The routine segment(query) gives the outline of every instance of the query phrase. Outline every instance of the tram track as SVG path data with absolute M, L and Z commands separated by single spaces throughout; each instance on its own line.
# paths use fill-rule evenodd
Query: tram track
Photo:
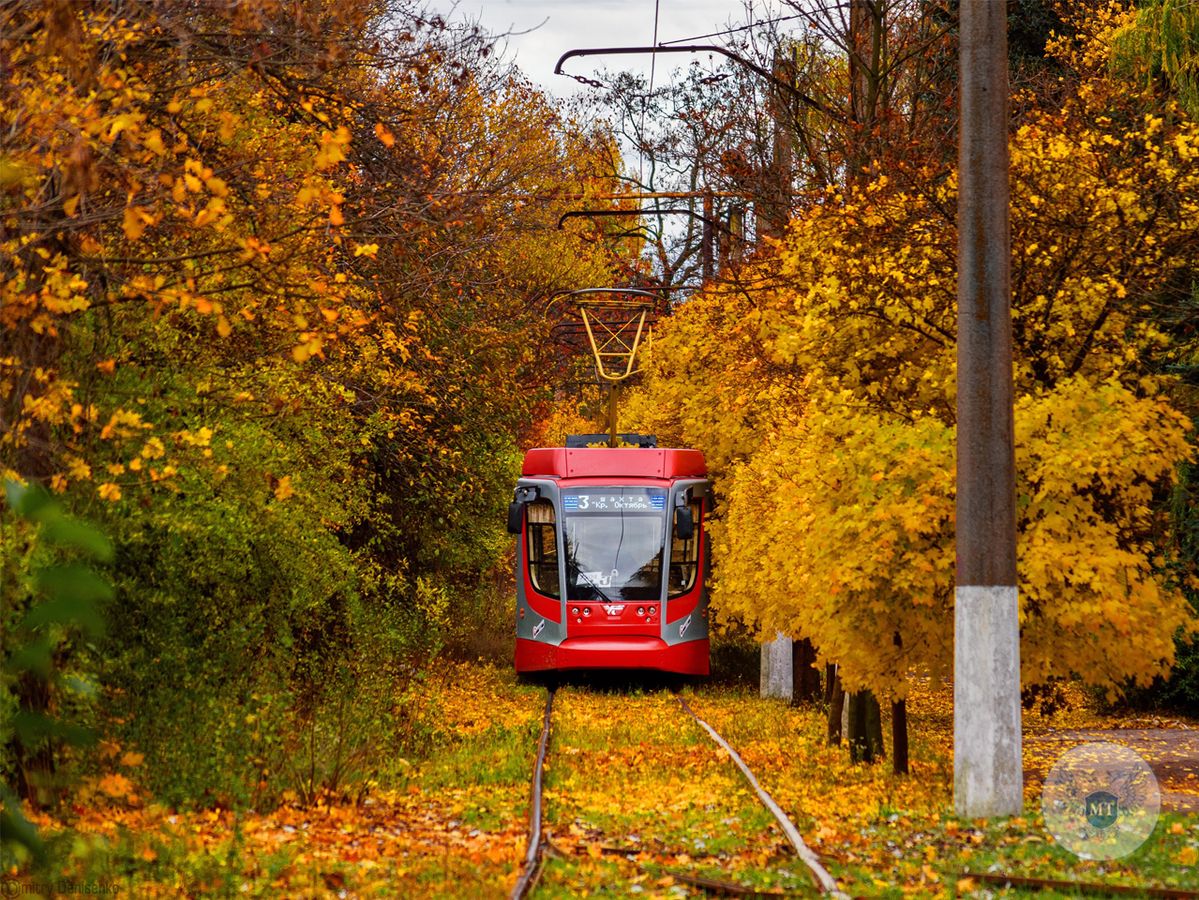
M 532 780 L 530 804 L 530 826 L 526 853 L 517 882 L 510 896 L 515 900 L 522 900 L 535 884 L 544 860 L 545 841 L 542 826 L 542 812 L 544 768 L 551 731 L 552 713 L 555 689 L 548 689 Z
M 697 715 L 681 694 L 675 691 L 674 696 L 681 713 L 697 724 L 728 757 L 752 789 L 758 801 L 771 815 L 790 848 L 805 867 L 815 891 L 821 895 L 839 898 L 847 898 L 824 867 L 819 858 L 805 843 L 797 827 L 761 785 L 752 771 L 732 746 L 707 722 Z M 516 884 L 510 895 L 511 900 L 524 900 L 536 886 L 548 855 L 567 856 L 555 847 L 545 834 L 543 804 L 545 763 L 549 748 L 555 690 L 549 689 L 547 694 L 537 752 L 531 781 L 529 827 L 526 850 Z M 764 897 L 789 896 L 786 892 L 760 890 L 729 881 L 687 872 L 666 870 L 666 874 L 676 881 L 715 895 Z M 601 852 L 616 855 L 631 855 L 629 847 L 603 847 Z

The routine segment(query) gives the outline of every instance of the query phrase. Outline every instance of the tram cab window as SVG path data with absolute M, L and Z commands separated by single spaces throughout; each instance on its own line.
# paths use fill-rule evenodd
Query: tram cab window
M 680 596 L 694 589 L 699 569 L 699 546 L 702 520 L 701 516 L 702 504 L 699 499 L 693 499 L 690 504 L 690 509 L 694 526 L 691 537 L 685 540 L 679 538 L 674 529 L 671 529 L 672 539 L 670 558 L 668 594 L 669 599 Z
M 532 585 L 539 593 L 555 598 L 560 598 L 557 536 L 553 503 L 547 500 L 538 500 L 527 505 L 527 538 L 529 575 Z

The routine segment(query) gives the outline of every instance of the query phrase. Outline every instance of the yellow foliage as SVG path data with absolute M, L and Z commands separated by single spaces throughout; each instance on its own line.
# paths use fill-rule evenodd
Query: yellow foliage
M 532 442 L 539 446 L 563 446 L 568 435 L 597 433 L 606 429 L 606 425 L 586 418 L 578 409 L 567 404 L 557 404 L 547 414 L 541 417 L 539 429 Z
M 145 443 L 140 452 L 141 457 L 148 460 L 162 458 L 165 454 L 165 447 L 160 438 L 152 437 Z
M 290 476 L 284 476 L 279 479 L 274 491 L 275 499 L 281 502 L 285 501 L 295 495 Z
M 796 368 L 774 361 L 760 340 L 761 315 L 743 291 L 717 285 L 687 303 L 680 313 L 658 322 L 652 342 L 645 349 L 641 364 L 645 374 L 645 387 L 632 394 L 624 405 L 622 426 L 659 435 L 660 444 L 703 447 L 710 471 L 719 476 L 733 463 L 752 454 L 763 439 L 792 408 L 803 393 Z
M 350 143 L 351 136 L 349 130 L 343 126 L 339 126 L 335 132 L 323 132 L 320 138 L 320 149 L 314 161 L 314 166 L 318 171 L 332 168 L 338 163 L 346 159 L 345 151 Z
M 383 145 L 390 148 L 395 145 L 395 138 L 391 131 L 381 123 L 376 123 L 374 130 L 377 137 Z
M 119 403 L 158 419 L 161 412 L 122 393 L 148 366 L 124 341 L 131 331 L 176 347 L 154 361 L 187 359 L 200 367 L 221 357 L 287 383 L 297 363 L 363 389 L 378 416 L 376 433 L 403 445 L 401 466 L 418 456 L 442 458 L 444 423 L 495 421 L 458 410 L 482 396 L 524 420 L 526 396 L 506 374 L 523 368 L 548 381 L 543 349 L 529 340 L 530 294 L 611 280 L 608 248 L 551 226 L 577 195 L 606 180 L 612 149 L 602 136 L 561 119 L 556 104 L 521 79 L 479 77 L 491 67 L 480 60 L 450 78 L 451 60 L 440 53 L 384 60 L 367 23 L 380 14 L 376 3 L 317 4 L 335 20 L 346 10 L 345 32 L 311 33 L 273 3 L 248 8 L 205 5 L 193 16 L 150 4 L 115 18 L 85 5 L 23 0 L 20 15 L 38 23 L 48 15 L 72 33 L 70 60 L 62 58 L 52 26 L 22 30 L 7 49 L 0 122 L 8 138 L 0 162 L 4 204 L 0 244 L 0 396 L 14 398 L 0 434 L 0 452 L 21 454 L 37 432 L 39 471 L 63 484 L 68 452 L 98 471 L 118 459 L 127 466 L 126 491 L 147 486 L 198 453 L 152 467 L 134 467 L 120 442 L 131 430 L 106 420 Z M 212 64 L 241 50 L 218 42 L 204 58 L 163 52 L 196 29 L 255 42 L 252 34 L 274 35 L 274 17 L 307 35 L 281 65 L 314 68 L 283 91 L 259 66 Z M 115 378 L 85 395 L 102 410 L 98 419 L 72 415 L 78 370 L 65 362 L 94 336 L 102 333 L 100 371 Z M 180 425 L 156 420 L 135 429 L 165 436 Z M 202 415 L 220 418 L 222 394 L 213 390 Z M 334 419 L 371 415 L 358 403 L 331 414 Z M 455 486 L 472 482 L 463 471 L 433 476 Z M 466 392 L 455 382 L 478 381 L 482 372 L 493 380 Z M 451 363 L 466 359 L 478 372 L 455 372 Z M 320 57 L 326 41 L 341 63 Z M 194 315 L 214 316 L 196 331 Z
M 885 695 L 903 696 L 907 670 L 917 662 L 939 670 L 952 653 L 951 584 L 952 580 L 953 458 L 952 431 L 932 416 L 910 423 L 890 422 L 841 395 L 808 405 L 799 421 L 731 473 L 721 546 L 721 561 L 713 601 L 722 617 L 734 616 L 759 625 L 765 633 L 783 632 L 811 637 L 823 659 L 838 662 L 847 689 L 868 684 Z
M 956 324 L 956 176 L 913 191 L 885 178 L 824 197 L 799 215 L 775 253 L 752 263 L 735 288 L 712 286 L 660 325 L 632 411 L 635 419 L 705 451 L 726 503 L 713 528 L 716 615 L 812 639 L 822 659 L 839 663 L 846 686 L 902 697 L 912 669 L 943 673 L 952 658 Z M 1175 631 L 1196 626 L 1177 585 L 1163 574 L 1166 530 L 1159 511 L 1179 464 L 1191 456 L 1187 422 L 1168 401 L 1169 380 L 1146 364 L 1169 343 L 1150 315 L 1150 298 L 1191 265 L 1199 226 L 1199 126 L 1184 119 L 1125 112 L 1129 89 L 1097 70 L 1060 109 L 1032 110 L 1012 137 L 1012 282 L 1023 678 L 1026 685 L 1068 675 L 1115 690 L 1130 677 L 1143 684 L 1171 665 Z M 1072 42 L 1055 44 L 1065 60 L 1092 66 L 1117 21 L 1109 16 Z
M 824 660 L 837 661 L 847 688 L 870 687 L 886 696 L 903 696 L 911 670 L 944 676 L 951 665 L 953 632 L 954 499 L 953 428 L 928 415 L 904 422 L 878 415 L 843 394 L 811 402 L 798 422 L 746 463 L 735 468 L 730 482 L 714 601 L 720 614 L 759 624 L 764 633 L 786 632 L 811 637 Z M 1148 549 L 1160 528 L 1151 511 L 1153 488 L 1170 481 L 1175 466 L 1190 455 L 1184 419 L 1160 398 L 1139 398 L 1115 381 L 1095 385 L 1076 377 L 1049 394 L 1021 397 L 1016 413 L 1023 680 L 1026 685 L 1068 675 L 1111 688 L 1132 677 L 1145 684 L 1173 661 L 1173 632 L 1189 622 L 1185 602 L 1174 587 L 1163 584 Z M 1111 647 L 1137 646 L 1137 653 L 1111 653 Z
M 119 773 L 111 773 L 101 777 L 96 786 L 104 793 L 110 797 L 117 799 L 129 797 L 133 790 L 133 786 L 129 779 Z

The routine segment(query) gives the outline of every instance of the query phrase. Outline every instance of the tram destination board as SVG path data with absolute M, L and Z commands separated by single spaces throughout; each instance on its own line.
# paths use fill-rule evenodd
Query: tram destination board
M 637 512 L 652 513 L 665 511 L 666 493 L 665 489 L 645 488 L 597 488 L 563 493 L 563 507 L 566 512 L 574 514 L 596 514 L 626 512 Z

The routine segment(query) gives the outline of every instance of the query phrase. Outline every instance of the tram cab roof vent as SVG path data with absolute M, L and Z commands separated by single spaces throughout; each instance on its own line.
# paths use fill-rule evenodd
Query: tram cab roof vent
M 565 446 L 569 449 L 578 449 L 592 447 L 607 447 L 609 434 L 603 433 L 598 434 L 576 434 L 567 436 Z M 658 447 L 656 435 L 649 435 L 628 433 L 617 435 L 620 445 L 644 449 L 653 449 Z

